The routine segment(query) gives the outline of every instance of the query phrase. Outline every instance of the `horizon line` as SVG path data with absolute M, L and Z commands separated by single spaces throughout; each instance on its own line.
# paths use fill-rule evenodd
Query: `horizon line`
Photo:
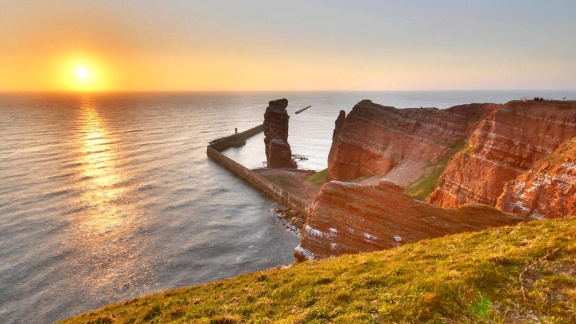
M 375 90 L 356 90 L 358 89 L 346 90 L 323 89 L 317 90 L 231 90 L 113 90 L 91 91 L 57 90 L 0 90 L 0 94 L 87 94 L 142 93 L 228 93 L 259 93 L 282 92 L 294 93 L 295 92 L 368 92 L 461 92 L 484 92 L 488 91 L 493 92 L 520 91 L 576 91 L 576 89 L 560 88 L 521 88 L 499 89 L 491 89 L 487 88 L 485 89 L 413 89 L 393 90 L 389 89 Z

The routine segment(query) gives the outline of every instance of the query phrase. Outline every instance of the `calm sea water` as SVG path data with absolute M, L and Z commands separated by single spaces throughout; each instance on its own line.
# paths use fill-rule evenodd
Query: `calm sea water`
M 52 322 L 117 301 L 170 288 L 197 284 L 292 262 L 292 249 L 299 241 L 273 213 L 275 202 L 246 184 L 206 157 L 205 151 L 208 141 L 261 124 L 267 101 L 284 97 L 290 101 L 290 141 L 293 153 L 308 157 L 299 167 L 319 170 L 325 168 L 335 118 L 340 110 L 350 111 L 354 104 L 363 99 L 398 107 L 432 106 L 442 108 L 469 102 L 503 102 L 524 97 L 576 98 L 576 91 L 545 91 L 447 92 L 340 92 L 129 94 L 0 94 L 0 268 L 0 323 Z M 248 167 L 260 167 L 264 161 L 263 136 L 252 137 L 245 147 L 224 152 Z M 310 108 L 297 116 L 293 112 L 310 104 Z

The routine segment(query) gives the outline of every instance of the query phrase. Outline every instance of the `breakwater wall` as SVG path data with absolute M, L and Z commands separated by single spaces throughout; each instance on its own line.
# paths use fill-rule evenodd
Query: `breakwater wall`
M 231 147 L 238 147 L 245 144 L 246 139 L 263 131 L 263 124 L 246 131 L 213 141 L 207 146 L 207 156 L 227 169 L 234 173 L 241 178 L 288 207 L 298 211 L 302 215 L 307 215 L 309 204 L 306 200 L 292 194 L 277 184 L 250 170 L 220 152 Z
M 220 152 L 228 148 L 233 147 L 238 147 L 242 146 L 246 144 L 246 139 L 247 139 L 263 131 L 263 123 L 257 126 L 240 133 L 236 133 L 232 135 L 222 138 L 211 141 L 209 146 L 216 150 Z

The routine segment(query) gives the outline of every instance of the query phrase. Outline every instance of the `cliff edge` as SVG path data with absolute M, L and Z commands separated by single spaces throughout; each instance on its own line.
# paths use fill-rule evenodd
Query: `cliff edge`
M 328 163 L 331 181 L 323 186 L 309 212 L 307 221 L 301 234 L 301 245 L 295 249 L 295 256 L 298 261 L 344 254 L 384 249 L 427 238 L 497 226 L 538 218 L 557 218 L 576 215 L 576 101 L 514 101 L 504 104 L 473 104 L 456 106 L 443 110 L 434 108 L 400 109 L 376 104 L 364 99 L 357 104 L 346 117 L 341 111 L 336 122 Z

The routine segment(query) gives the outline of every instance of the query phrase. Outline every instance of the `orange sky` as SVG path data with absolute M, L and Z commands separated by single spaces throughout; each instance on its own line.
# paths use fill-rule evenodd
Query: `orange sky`
M 208 2 L 172 1 L 145 4 L 135 1 L 44 1 L 22 0 L 4 4 L 0 16 L 0 91 L 189 91 L 298 90 L 404 90 L 451 89 L 576 89 L 576 46 L 572 39 L 576 32 L 576 23 L 569 13 L 576 12 L 576 5 L 567 1 L 535 2 L 519 7 L 505 1 L 495 4 L 484 1 L 469 1 L 465 5 L 455 1 L 439 1 L 433 6 L 422 0 L 408 4 L 385 4 L 371 0 L 352 1 L 300 0 L 282 4 L 250 0 L 243 2 L 216 0 Z M 76 71 L 82 65 L 90 72 L 86 79 L 78 78 Z

